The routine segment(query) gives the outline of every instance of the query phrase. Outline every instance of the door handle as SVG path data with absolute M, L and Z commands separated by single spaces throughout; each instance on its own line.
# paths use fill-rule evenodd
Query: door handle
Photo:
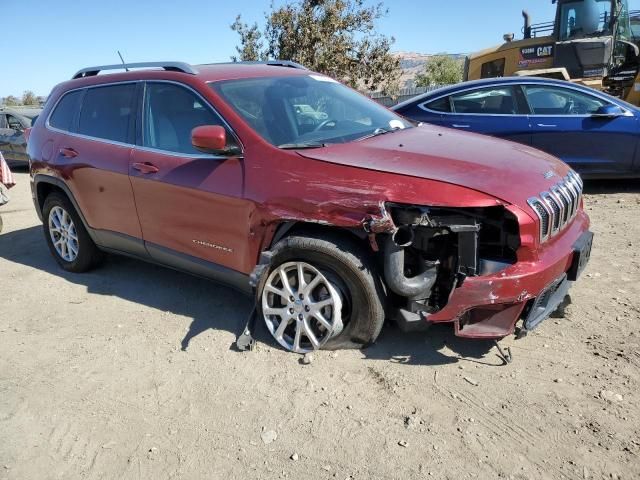
M 144 174 L 150 174 L 159 172 L 159 168 L 152 164 L 148 162 L 136 162 L 132 164 L 132 168 Z
M 538 127 L 547 128 L 557 128 L 557 125 L 547 124 L 542 124 L 541 123 L 537 124 Z
M 470 128 L 470 125 L 462 124 L 453 124 L 452 126 L 455 128 Z
M 78 152 L 76 151 L 72 148 L 67 147 L 63 147 L 59 149 L 59 153 L 66 158 L 74 158 L 78 156 Z

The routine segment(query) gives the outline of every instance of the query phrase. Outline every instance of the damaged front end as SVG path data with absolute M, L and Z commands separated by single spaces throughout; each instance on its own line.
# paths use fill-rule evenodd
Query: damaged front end
M 377 232 L 376 242 L 382 251 L 381 260 L 385 283 L 388 289 L 390 316 L 395 319 L 403 330 L 410 331 L 424 328 L 430 324 L 429 317 L 442 310 L 448 303 L 455 290 L 461 286 L 467 278 L 497 273 L 516 263 L 520 239 L 518 220 L 509 210 L 502 206 L 475 208 L 450 208 L 426 207 L 386 204 L 385 216 L 393 226 L 384 233 Z

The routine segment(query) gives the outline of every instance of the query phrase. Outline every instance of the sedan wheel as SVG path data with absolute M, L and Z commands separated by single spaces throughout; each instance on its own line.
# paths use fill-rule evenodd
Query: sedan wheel
M 324 274 L 310 264 L 303 262 L 287 262 L 274 269 L 269 276 L 262 292 L 262 312 L 266 324 L 271 334 L 280 345 L 290 351 L 298 353 L 306 353 L 322 347 L 328 340 L 342 332 L 343 326 L 342 317 L 342 299 L 337 287 L 330 282 Z

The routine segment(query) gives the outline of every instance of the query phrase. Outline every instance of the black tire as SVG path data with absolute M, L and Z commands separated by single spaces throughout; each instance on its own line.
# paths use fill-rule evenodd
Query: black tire
M 384 293 L 372 259 L 355 241 L 337 234 L 319 234 L 289 236 L 277 243 L 272 250 L 274 254 L 272 258 L 270 271 L 263 276 L 257 290 L 258 294 L 257 304 L 262 318 L 261 297 L 269 273 L 284 263 L 295 261 L 303 261 L 315 267 L 327 277 L 341 292 L 343 299 L 343 312 L 347 311 L 348 319 L 343 313 L 344 327 L 342 332 L 323 345 L 321 349 L 330 350 L 352 348 L 364 348 L 374 343 L 381 331 L 385 318 Z
M 53 192 L 46 197 L 43 207 L 43 226 L 45 238 L 50 251 L 59 265 L 64 269 L 70 272 L 79 273 L 85 272 L 96 266 L 102 259 L 104 255 L 97 247 L 89 235 L 80 217 L 71 203 L 64 194 Z M 78 251 L 77 255 L 73 261 L 67 261 L 59 254 L 54 245 L 49 228 L 49 218 L 51 211 L 54 207 L 59 207 L 66 211 L 71 218 L 76 231 L 78 242 Z

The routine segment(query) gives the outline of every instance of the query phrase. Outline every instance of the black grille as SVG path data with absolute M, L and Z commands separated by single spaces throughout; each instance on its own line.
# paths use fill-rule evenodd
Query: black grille
M 546 195 L 543 195 L 543 198 L 547 204 L 553 211 L 553 218 L 552 225 L 553 231 L 558 230 L 560 222 L 561 213 L 561 209 L 557 201 L 552 196 L 547 193 Z
M 532 206 L 536 211 L 541 222 L 541 227 L 542 235 L 546 237 L 549 233 L 549 214 L 545 208 L 540 201 L 532 202 Z

